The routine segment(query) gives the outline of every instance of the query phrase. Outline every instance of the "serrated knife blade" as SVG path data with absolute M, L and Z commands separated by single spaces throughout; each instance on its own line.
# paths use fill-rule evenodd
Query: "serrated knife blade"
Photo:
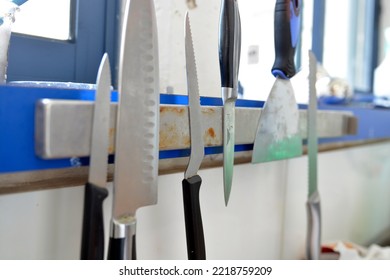
M 308 138 L 307 142 L 308 156 L 308 199 L 306 204 L 307 212 L 307 230 L 306 253 L 307 258 L 311 260 L 316 260 L 320 259 L 321 247 L 321 215 L 320 198 L 318 190 L 317 167 L 318 142 L 317 131 L 317 102 L 316 85 L 317 63 L 315 56 L 311 51 L 308 52 L 309 60 L 309 100 L 307 124 L 308 126 Z
M 191 152 L 188 165 L 182 183 L 183 198 L 187 248 L 188 260 L 205 260 L 206 256 L 203 226 L 201 214 L 199 193 L 202 181 L 201 177 L 197 174 L 203 159 L 204 155 L 203 131 L 202 124 L 200 100 L 195 55 L 190 24 L 189 16 L 187 11 L 185 19 L 185 48 L 186 60 L 187 86 L 189 102 L 189 124 L 191 147 Z
M 141 207 L 156 204 L 157 200 L 158 161 L 159 153 L 159 80 L 157 32 L 154 4 L 152 0 L 130 0 L 126 4 L 121 41 L 118 83 L 119 99 L 116 133 L 115 152 L 114 187 L 113 216 L 110 234 L 109 259 L 136 259 L 135 252 L 135 242 L 136 210 Z
M 186 61 L 187 83 L 187 87 L 189 103 L 189 125 L 190 129 L 191 151 L 189 163 L 185 172 L 185 178 L 189 178 L 195 176 L 197 173 L 203 160 L 204 154 L 203 132 L 199 90 L 198 80 L 197 75 L 196 62 L 194 50 L 189 16 L 187 11 L 185 18 L 185 49 Z

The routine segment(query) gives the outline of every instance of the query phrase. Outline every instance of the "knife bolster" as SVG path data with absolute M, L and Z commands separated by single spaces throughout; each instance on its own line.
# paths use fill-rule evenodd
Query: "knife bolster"
M 228 100 L 236 100 L 237 98 L 237 90 L 234 88 L 222 87 L 222 98 L 224 103 Z
M 110 259 L 129 259 L 136 260 L 136 218 L 132 216 L 127 216 L 117 220 L 113 219 L 110 230 L 110 242 L 109 246 L 113 247 L 109 251 Z
M 110 231 L 110 236 L 113 238 L 125 238 L 130 235 L 135 235 L 136 223 L 136 218 L 132 216 L 129 216 L 118 219 L 113 219 L 111 224 Z
M 306 255 L 307 259 L 312 260 L 317 260 L 320 258 L 321 248 L 321 212 L 320 199 L 318 191 L 312 194 L 309 198 L 306 204 L 307 212 L 307 227 L 306 250 Z

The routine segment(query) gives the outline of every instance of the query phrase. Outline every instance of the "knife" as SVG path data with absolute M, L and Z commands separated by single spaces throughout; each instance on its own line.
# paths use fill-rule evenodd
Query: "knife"
M 108 55 L 104 54 L 98 71 L 96 93 L 93 118 L 91 142 L 90 163 L 88 181 L 85 186 L 84 203 L 84 209 L 82 231 L 81 258 L 83 260 L 91 259 L 96 260 L 100 260 L 104 259 L 104 229 L 103 206 L 103 202 L 108 195 L 108 190 L 106 189 L 108 160 L 109 130 L 109 123 L 111 83 L 110 65 Z
M 309 95 L 308 118 L 307 117 L 308 125 L 308 140 L 307 144 L 308 148 L 308 173 L 309 182 L 308 180 L 309 187 L 308 196 L 308 200 L 306 204 L 308 224 L 307 235 L 306 254 L 308 259 L 313 260 L 317 260 L 320 258 L 321 244 L 321 219 L 320 198 L 317 183 L 317 162 L 318 144 L 316 120 L 317 116 L 317 105 L 316 82 L 316 75 L 317 71 L 316 66 L 317 62 L 314 54 L 309 50 Z
M 231 190 L 233 174 L 234 158 L 235 130 L 235 104 L 237 97 L 239 64 L 240 60 L 241 38 L 241 26 L 237 0 L 222 0 L 220 15 L 219 46 L 219 56 L 221 80 L 221 89 L 223 104 L 223 169 L 225 205 L 227 205 L 229 200 Z
M 201 177 L 197 174 L 204 156 L 203 132 L 202 125 L 200 100 L 196 64 L 189 17 L 187 11 L 185 19 L 185 49 L 186 61 L 187 83 L 187 87 L 189 99 L 189 121 L 191 148 L 191 152 L 188 165 L 184 175 L 184 179 L 182 182 L 183 197 L 185 221 L 187 248 L 188 260 L 206 260 L 205 246 L 203 229 L 199 197 L 200 188 L 202 181 Z
M 109 246 L 108 259 L 136 259 L 135 241 L 136 231 L 136 210 L 141 207 L 157 203 L 157 190 L 159 147 L 159 74 L 156 18 L 153 0 L 130 0 L 126 4 L 121 40 L 118 82 L 119 101 L 117 118 L 115 152 L 113 215 L 111 224 Z

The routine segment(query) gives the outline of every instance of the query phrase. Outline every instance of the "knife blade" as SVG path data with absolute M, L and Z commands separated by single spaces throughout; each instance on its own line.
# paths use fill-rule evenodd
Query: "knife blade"
M 219 56 L 221 80 L 221 89 L 223 104 L 223 165 L 224 193 L 225 205 L 227 206 L 230 197 L 233 175 L 234 158 L 235 136 L 235 103 L 237 99 L 238 79 L 241 45 L 241 25 L 238 7 L 237 0 L 223 0 L 221 5 L 219 31 Z
M 92 128 L 90 162 L 88 181 L 85 186 L 84 203 L 84 209 L 82 229 L 81 260 L 100 260 L 104 259 L 104 228 L 103 203 L 108 195 L 108 190 L 106 189 L 108 160 L 109 131 L 111 80 L 110 67 L 108 55 L 104 54 L 98 71 L 96 92 Z
M 187 11 L 185 19 L 185 49 L 186 61 L 187 83 L 187 88 L 189 99 L 189 125 L 190 131 L 191 151 L 188 165 L 182 182 L 183 198 L 185 222 L 188 260 L 206 260 L 205 244 L 199 197 L 200 188 L 202 181 L 201 177 L 197 174 L 204 156 L 203 131 L 202 125 L 200 100 L 196 64 L 195 56 L 192 38 L 189 16 Z
M 320 258 L 321 246 L 321 215 L 320 198 L 318 190 L 317 169 L 318 138 L 317 135 L 317 104 L 316 81 L 316 75 L 317 71 L 316 64 L 317 64 L 315 56 L 310 50 L 309 53 L 309 100 L 307 124 L 308 126 L 308 138 L 307 142 L 308 156 L 308 199 L 306 204 L 307 212 L 307 218 L 308 226 L 307 230 L 306 253 L 307 258 L 311 260 L 317 260 Z
M 136 231 L 136 210 L 141 207 L 157 203 L 157 190 L 159 147 L 159 78 L 157 32 L 154 4 L 152 0 L 130 0 L 126 4 L 121 40 L 118 82 L 119 100 L 116 130 L 113 215 L 111 224 L 108 259 L 136 259 L 135 241 Z

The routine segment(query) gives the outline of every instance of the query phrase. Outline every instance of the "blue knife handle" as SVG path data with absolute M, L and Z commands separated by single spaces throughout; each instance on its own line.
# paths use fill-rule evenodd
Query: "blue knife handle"
M 104 188 L 97 186 L 93 184 L 87 183 L 85 187 L 84 203 L 83 226 L 82 233 L 81 256 L 82 260 L 104 260 L 104 226 L 103 207 L 103 203 L 105 199 L 108 195 L 108 190 Z
M 199 194 L 200 188 L 202 181 L 200 176 L 196 175 L 190 178 L 182 180 L 183 198 L 184 206 L 185 226 L 186 230 L 187 252 L 189 260 L 205 260 L 206 256 L 204 236 L 200 207 Z
M 238 8 L 237 0 L 222 0 L 220 15 L 219 34 L 219 52 L 220 70 L 222 87 L 229 88 L 236 88 L 238 81 L 238 72 L 240 55 L 241 33 L 241 29 L 240 18 Z
M 279 77 L 284 79 L 288 79 L 292 77 L 296 74 L 296 70 L 294 61 L 295 51 L 298 43 L 300 31 L 301 13 L 302 0 L 277 0 L 275 5 L 274 24 L 275 61 L 272 69 L 272 73 L 275 77 Z

